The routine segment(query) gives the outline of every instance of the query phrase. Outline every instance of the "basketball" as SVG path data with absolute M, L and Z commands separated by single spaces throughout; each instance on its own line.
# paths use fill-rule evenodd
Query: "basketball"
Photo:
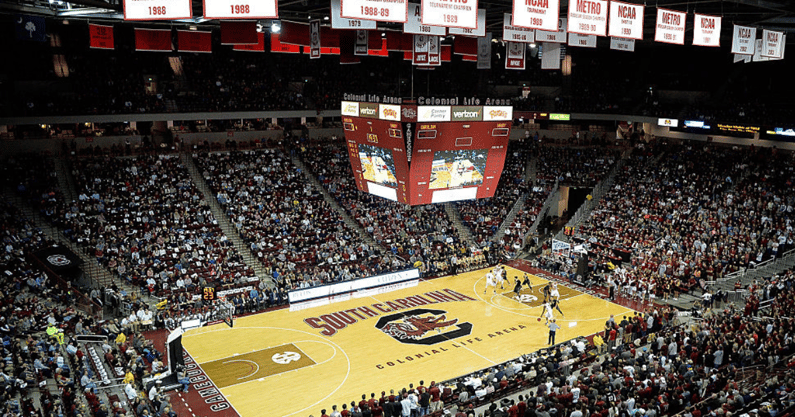
M 539 321 L 540 323 L 541 319 L 540 317 L 536 319 L 538 320 L 536 321 Z

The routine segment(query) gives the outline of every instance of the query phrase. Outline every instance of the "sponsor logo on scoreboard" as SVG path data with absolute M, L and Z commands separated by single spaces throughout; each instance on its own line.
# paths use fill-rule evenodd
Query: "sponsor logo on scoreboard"
M 447 311 L 420 308 L 385 316 L 379 319 L 375 327 L 399 342 L 406 344 L 431 345 L 469 335 L 472 330 L 472 324 L 468 322 L 460 323 L 458 318 L 447 318 Z
M 402 121 L 412 122 L 416 121 L 417 117 L 417 111 L 416 107 L 412 107 L 404 106 L 402 109 Z
M 341 114 L 345 116 L 352 116 L 359 117 L 359 102 L 354 102 L 342 101 L 341 106 Z
M 420 122 L 447 121 L 451 121 L 451 108 L 448 106 L 418 106 L 418 112 L 417 121 Z
M 451 112 L 452 110 L 452 121 L 483 121 L 483 108 L 480 106 L 453 106 Z
M 393 105 L 381 104 L 379 108 L 379 118 L 383 120 L 400 121 L 401 106 L 397 105 Z
M 367 118 L 378 118 L 379 108 L 379 104 L 367 103 L 359 103 L 359 116 Z
M 513 108 L 508 106 L 483 106 L 483 121 L 512 121 L 512 112 Z
M 674 127 L 678 127 L 678 119 L 669 119 L 659 118 L 658 121 L 658 125 L 661 126 Z

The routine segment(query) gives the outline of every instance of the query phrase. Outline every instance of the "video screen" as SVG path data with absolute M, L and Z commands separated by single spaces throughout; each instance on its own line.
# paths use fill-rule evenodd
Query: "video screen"
M 476 186 L 483 183 L 488 153 L 488 149 L 473 149 L 471 150 L 443 150 L 434 152 L 431 171 L 430 183 L 428 188 L 432 190 L 467 187 L 468 186 Z
M 392 150 L 382 148 L 364 144 L 359 144 L 358 149 L 362 172 L 364 179 L 379 184 L 395 188 L 397 188 L 397 182 Z

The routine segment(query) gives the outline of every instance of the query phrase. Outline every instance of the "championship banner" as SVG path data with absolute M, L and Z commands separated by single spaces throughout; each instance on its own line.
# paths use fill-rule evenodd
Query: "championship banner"
M 762 56 L 761 54 L 764 48 L 764 41 L 761 39 L 756 39 L 755 42 L 755 51 L 753 55 L 752 60 L 754 62 L 765 62 L 770 60 L 770 58 Z
M 341 18 L 367 20 L 398 23 L 406 23 L 408 0 L 393 0 L 386 2 L 379 0 L 341 0 Z
M 720 37 L 722 18 L 718 16 L 695 14 L 694 23 L 694 32 L 693 45 L 701 46 L 718 47 L 720 46 Z
M 356 38 L 354 48 L 354 55 L 364 56 L 368 55 L 368 30 L 356 30 Z
M 451 27 L 448 28 L 448 35 L 458 35 L 474 37 L 480 37 L 485 36 L 486 30 L 486 9 L 478 9 L 477 18 L 477 29 L 474 29 Z
M 428 45 L 428 64 L 432 66 L 441 66 L 441 58 L 440 37 L 436 36 L 429 36 Z
M 477 69 L 491 69 L 491 59 L 492 39 L 492 35 L 489 31 L 485 37 L 477 38 L 478 44 Z
M 527 28 L 512 25 L 512 15 L 508 13 L 504 13 L 503 30 L 503 40 L 507 42 L 516 42 L 533 43 L 535 40 L 535 31 Z
M 783 32 L 766 30 L 763 30 L 762 43 L 763 48 L 760 54 L 762 57 L 778 59 L 783 59 L 784 43 L 785 36 Z
M 569 0 L 568 19 L 568 32 L 589 35 L 606 36 L 607 29 L 608 9 L 608 0 Z
M 575 33 L 568 33 L 568 45 L 576 47 L 597 48 L 597 37 L 594 35 L 582 35 Z
M 212 53 L 212 32 L 187 31 L 179 30 L 177 31 L 178 39 L 178 52 Z
M 256 44 L 258 40 L 257 31 L 257 21 L 220 21 L 221 39 L 221 45 L 228 45 L 251 44 Z
M 357 64 L 361 62 L 359 57 L 354 55 L 355 33 L 348 31 L 342 31 L 339 37 L 340 57 L 340 64 Z
M 340 48 L 336 47 L 321 47 L 320 50 L 320 54 L 321 56 L 326 55 L 340 55 Z M 307 46 L 301 46 L 303 53 L 309 55 L 311 54 L 311 47 Z
M 506 42 L 506 54 L 505 69 L 511 69 L 524 70 L 525 68 L 526 54 L 527 44 L 520 42 Z
M 429 65 L 428 51 L 429 53 L 429 36 L 425 35 L 414 35 L 414 43 L 412 63 L 414 65 Z
M 610 39 L 610 49 L 614 50 L 634 52 L 635 48 L 635 39 L 628 39 L 612 37 Z
M 756 28 L 737 25 L 733 25 L 733 33 L 731 53 L 736 54 L 753 55 L 755 50 Z
M 280 53 L 288 53 L 301 54 L 301 45 L 285 44 L 281 43 L 279 39 L 279 35 L 274 32 L 271 36 L 271 52 Z
M 141 29 L 135 28 L 135 39 L 136 51 L 147 51 L 168 52 L 172 52 L 171 29 Z
M 567 43 L 567 18 L 560 18 L 558 25 L 558 31 L 554 32 L 535 30 L 535 40 L 538 42 L 542 42 Z
M 560 61 L 561 45 L 560 43 L 544 42 L 542 44 L 541 69 L 545 69 L 558 70 L 561 66 Z
M 609 36 L 630 39 L 643 40 L 643 34 L 644 6 L 615 1 L 610 1 L 610 7 Z
M 114 27 L 94 24 L 89 24 L 90 49 L 108 49 L 112 50 L 115 48 L 114 39 Z
M 243 45 L 234 45 L 233 48 L 234 51 L 265 52 L 265 33 L 257 33 L 258 37 L 258 41 L 257 44 Z
M 421 20 L 422 24 L 475 30 L 478 29 L 478 0 L 470 2 L 466 1 L 422 0 L 421 15 Z
M 686 13 L 658 8 L 655 28 L 655 41 L 659 42 L 684 45 L 686 22 Z
M 452 60 L 452 46 L 450 45 L 441 45 L 441 62 L 451 62 Z
M 403 26 L 403 32 L 409 34 L 431 35 L 446 36 L 446 28 L 441 26 L 426 25 L 422 23 L 420 4 L 408 4 L 408 16 Z
M 369 56 L 373 56 L 388 57 L 389 53 L 388 49 L 387 48 L 387 42 L 386 38 L 381 38 L 381 45 L 380 49 L 368 49 L 368 54 Z
M 478 45 L 477 39 L 470 38 L 464 37 L 455 37 L 453 46 L 454 48 L 454 54 L 475 56 L 477 55 Z
M 206 19 L 278 19 L 278 9 L 277 0 L 203 0 L 203 17 Z
M 192 0 L 124 0 L 124 20 L 165 20 L 192 19 Z
M 538 29 L 552 32 L 556 32 L 559 28 L 559 0 L 513 0 L 512 18 L 511 25 L 532 29 Z
M 356 30 L 360 29 L 367 30 L 373 30 L 377 29 L 377 24 L 375 21 L 371 20 L 349 19 L 341 17 L 341 7 L 340 0 L 331 0 L 331 6 L 330 10 L 331 20 L 331 27 L 334 29 L 352 29 Z
M 319 59 L 321 55 L 320 23 L 320 20 L 312 20 L 309 25 L 310 33 L 310 59 Z

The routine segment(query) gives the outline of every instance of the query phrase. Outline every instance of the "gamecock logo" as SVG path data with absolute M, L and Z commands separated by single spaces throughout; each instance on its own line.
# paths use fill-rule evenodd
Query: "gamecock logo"
M 415 109 L 407 107 L 402 108 L 402 113 L 404 118 L 409 120 L 413 120 L 417 118 L 417 113 Z
M 66 256 L 59 254 L 54 254 L 56 255 L 51 255 L 47 257 L 47 261 L 53 265 L 56 266 L 66 266 L 70 264 L 71 262 Z
M 382 317 L 374 326 L 400 343 L 411 344 L 431 345 L 469 335 L 472 329 L 472 324 L 467 322 L 459 323 L 458 319 L 447 319 L 447 312 L 443 310 L 419 309 L 412 310 Z

